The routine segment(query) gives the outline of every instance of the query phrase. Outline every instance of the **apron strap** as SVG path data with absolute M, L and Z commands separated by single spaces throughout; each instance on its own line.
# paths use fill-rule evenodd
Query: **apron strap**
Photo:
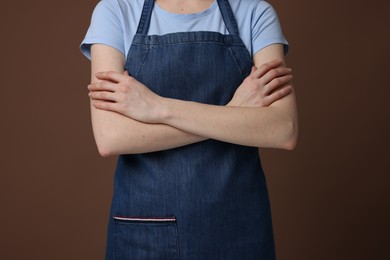
M 239 35 L 239 32 L 237 24 L 232 10 L 228 0 L 217 0 L 219 7 L 220 10 L 227 29 L 231 35 Z
M 143 8 L 139 22 L 136 34 L 148 35 L 147 34 L 149 29 L 152 11 L 153 11 L 154 4 L 154 0 L 145 0 L 143 7 Z
M 225 25 L 227 29 L 231 35 L 239 35 L 238 27 L 232 10 L 228 0 L 217 0 Z M 147 35 L 149 29 L 151 17 L 154 5 L 154 0 L 145 0 L 142 11 L 137 30 L 137 34 L 146 35 Z

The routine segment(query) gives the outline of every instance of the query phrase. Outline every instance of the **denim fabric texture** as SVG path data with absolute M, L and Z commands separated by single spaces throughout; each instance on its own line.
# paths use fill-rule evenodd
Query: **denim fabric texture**
M 271 216 L 267 187 L 260 161 L 257 148 L 232 144 L 214 140 L 205 141 L 169 150 L 133 155 L 121 155 L 118 160 L 114 184 L 114 192 L 108 229 L 106 260 L 149 259 L 211 260 L 250 259 L 273 260 L 275 255 Z M 226 36 L 216 32 L 183 32 L 164 35 L 147 35 L 154 0 L 146 0 L 136 34 L 129 52 L 125 67 L 129 74 L 161 96 L 216 105 L 224 105 L 229 102 L 238 86 L 249 73 L 253 64 L 249 53 L 238 34 L 238 29 L 228 0 L 218 0 L 218 4 L 230 34 Z

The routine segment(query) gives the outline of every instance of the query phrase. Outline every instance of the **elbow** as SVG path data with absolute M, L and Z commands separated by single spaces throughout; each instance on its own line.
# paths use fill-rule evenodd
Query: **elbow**
M 110 157 L 115 155 L 109 148 L 101 145 L 97 145 L 99 155 L 104 158 Z
M 101 131 L 100 134 L 96 135 L 95 133 L 95 141 L 99 155 L 104 158 L 120 155 L 118 153 L 118 148 L 116 144 L 117 143 L 115 137 L 112 133 L 107 133 L 103 134 Z
M 295 137 L 291 137 L 287 142 L 285 142 L 282 148 L 285 150 L 291 151 L 295 149 L 297 144 L 297 138 L 298 140 L 297 136 L 293 136 Z
M 298 139 L 298 127 L 297 120 L 293 119 L 295 120 L 289 120 L 284 127 L 284 132 L 282 140 L 283 140 L 281 144 L 281 148 L 285 150 L 291 151 L 295 149 L 297 145 Z
M 106 131 L 101 131 L 99 135 L 95 135 L 95 140 L 98 152 L 101 157 L 105 158 L 109 157 L 118 156 L 122 154 L 134 154 L 139 153 L 142 151 L 141 147 L 134 145 L 136 143 L 133 138 L 128 137 L 128 139 L 124 142 L 120 132 L 110 129 L 112 130 Z
M 117 155 L 114 150 L 112 146 L 105 140 L 96 140 L 97 149 L 100 156 L 104 158 L 111 157 Z

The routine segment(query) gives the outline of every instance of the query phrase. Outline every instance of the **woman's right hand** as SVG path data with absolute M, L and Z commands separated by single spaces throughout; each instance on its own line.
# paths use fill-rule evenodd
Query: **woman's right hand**
M 231 101 L 226 106 L 251 107 L 266 107 L 289 94 L 292 90 L 292 87 L 290 83 L 292 79 L 291 70 L 290 68 L 282 67 L 283 61 L 279 59 L 276 59 L 264 64 L 258 68 L 253 65 L 250 75 L 248 75 L 237 89 Z

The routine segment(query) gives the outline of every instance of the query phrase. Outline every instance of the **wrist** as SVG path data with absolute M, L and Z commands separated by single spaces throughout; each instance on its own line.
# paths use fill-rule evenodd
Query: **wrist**
M 171 108 L 172 99 L 161 97 L 160 107 L 158 111 L 158 115 L 159 121 L 158 123 L 167 124 L 167 121 L 168 123 L 170 117 L 172 117 Z
M 189 119 L 190 114 L 189 116 L 188 112 L 191 108 L 187 106 L 192 102 L 169 98 L 163 98 L 162 100 L 162 104 L 160 114 L 161 123 L 164 124 L 172 126 L 177 128 L 178 127 L 177 123 L 179 122 L 183 122 Z
M 233 98 L 233 99 L 228 102 L 225 106 L 230 107 L 237 107 L 241 105 L 236 101 L 234 97 Z
M 228 107 L 233 107 L 238 105 L 234 104 L 233 100 L 232 99 L 230 102 L 225 105 Z

